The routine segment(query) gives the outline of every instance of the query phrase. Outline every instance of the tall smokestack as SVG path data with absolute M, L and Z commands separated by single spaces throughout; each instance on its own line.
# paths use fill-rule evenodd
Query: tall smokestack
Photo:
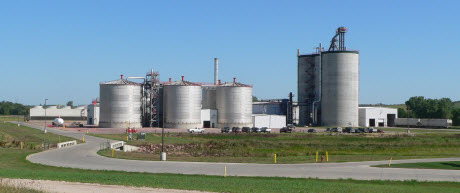
M 218 85 L 216 84 L 218 84 L 218 79 L 219 81 L 218 76 L 218 66 L 219 60 L 218 58 L 214 58 L 214 84 Z

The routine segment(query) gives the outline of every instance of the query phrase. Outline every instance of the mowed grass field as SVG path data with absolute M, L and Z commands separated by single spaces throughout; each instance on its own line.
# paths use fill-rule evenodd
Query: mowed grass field
M 327 180 L 295 178 L 267 177 L 250 177 L 190 175 L 168 174 L 158 174 L 112 171 L 98 171 L 55 167 L 31 163 L 25 159 L 30 154 L 40 152 L 36 149 L 19 149 L 11 146 L 0 147 L 0 177 L 11 178 L 36 179 L 49 180 L 117 185 L 174 189 L 207 191 L 216 192 L 324 192 L 414 192 L 460 192 L 460 183 L 450 182 L 427 182 L 405 181 L 365 181 L 344 179 L 338 180 Z M 0 121 L 0 129 L 5 133 L 16 132 L 9 124 L 4 124 Z M 34 132 L 35 129 L 25 127 L 23 132 L 29 133 Z M 31 137 L 31 140 L 40 141 L 41 136 Z M 14 140 L 19 140 L 20 135 L 12 135 Z M 10 190 L 9 187 L 0 187 L 0 191 L 5 190 Z M 54 138 L 58 138 L 59 136 L 49 133 Z
M 301 163 L 316 162 L 316 152 L 325 159 L 327 150 L 329 162 L 367 161 L 397 159 L 450 157 L 460 157 L 460 132 L 445 132 L 418 132 L 412 136 L 401 134 L 335 134 L 325 133 L 311 134 L 303 133 L 281 134 L 203 134 L 171 133 L 165 134 L 165 148 L 168 155 L 168 160 L 181 161 L 238 162 L 261 163 L 273 163 L 273 155 L 277 154 L 277 163 L 283 164 L 290 163 Z M 149 153 L 143 152 L 115 152 L 114 157 L 126 159 L 153 160 L 158 160 L 161 150 L 161 134 L 155 133 L 148 133 L 145 140 L 129 141 L 128 144 L 150 148 Z M 97 136 L 117 140 L 126 140 L 126 134 L 98 134 Z M 105 156 L 111 156 L 111 150 L 103 150 L 98 153 Z

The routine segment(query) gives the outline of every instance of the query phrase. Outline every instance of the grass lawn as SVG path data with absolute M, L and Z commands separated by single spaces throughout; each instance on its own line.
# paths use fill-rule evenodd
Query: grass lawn
M 460 161 L 453 161 L 449 162 L 433 162 L 415 163 L 411 163 L 395 164 L 391 164 L 391 166 L 386 165 L 388 164 L 375 166 L 376 167 L 395 168 L 409 168 L 428 169 L 439 169 L 456 170 L 460 170 Z
M 231 177 L 196 175 L 162 174 L 158 174 L 112 171 L 99 171 L 54 167 L 31 163 L 25 159 L 27 155 L 38 152 L 36 149 L 27 149 L 21 150 L 17 148 L 10 147 L 0 148 L 0 177 L 13 178 L 56 180 L 74 182 L 94 183 L 114 185 L 119 185 L 160 188 L 209 191 L 220 192 L 460 192 L 460 183 L 448 182 L 383 181 L 364 181 L 343 179 L 341 180 L 329 180 L 275 177 Z M 0 123 L 1 130 L 5 133 L 9 133 L 14 132 L 14 128 L 7 124 Z M 36 129 L 24 128 L 25 133 L 33 132 Z M 21 135 L 12 135 L 14 140 L 18 140 Z M 39 136 L 35 138 L 31 136 L 31 140 L 41 140 Z
M 217 134 L 203 134 L 171 133 L 165 134 L 166 151 L 168 155 L 168 160 L 183 161 L 239 162 L 260 163 L 273 163 L 273 154 L 277 154 L 277 163 L 306 163 L 315 161 L 317 150 L 320 156 L 328 152 L 330 162 L 363 161 L 398 159 L 432 158 L 447 157 L 460 157 L 460 133 L 444 133 L 418 133 L 414 136 L 398 135 L 365 134 L 343 135 L 296 133 L 290 134 Z M 129 141 L 128 144 L 149 147 L 151 153 L 139 152 L 116 152 L 114 157 L 126 159 L 158 160 L 161 149 L 161 134 L 148 133 L 145 141 Z M 100 134 L 95 136 L 124 141 L 127 137 L 123 134 Z M 111 156 L 111 151 L 99 151 L 99 155 Z
M 21 187 L 20 186 L 18 187 L 6 184 L 1 184 L 0 182 L 0 192 L 5 193 L 45 193 L 42 191 L 40 191 L 32 189 Z M 1 179 L 0 181 L 1 183 Z

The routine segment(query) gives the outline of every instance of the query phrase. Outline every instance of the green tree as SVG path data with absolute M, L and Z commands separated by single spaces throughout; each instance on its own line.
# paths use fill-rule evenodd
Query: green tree
M 69 101 L 65 104 L 68 106 L 74 107 L 73 106 L 73 101 Z
M 252 97 L 253 102 L 258 102 L 260 100 L 255 96 Z
M 453 125 L 458 126 L 460 126 L 460 108 L 456 108 L 452 110 L 452 117 Z

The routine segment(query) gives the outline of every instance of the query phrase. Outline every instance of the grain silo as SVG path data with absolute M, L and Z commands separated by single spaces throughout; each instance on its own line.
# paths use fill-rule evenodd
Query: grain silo
M 201 86 L 181 79 L 183 80 L 164 84 L 163 88 L 164 116 L 164 124 L 166 128 L 177 128 L 188 129 L 198 127 L 202 127 L 201 120 Z
M 309 55 L 298 55 L 298 94 L 299 116 L 299 125 L 306 126 L 313 124 L 313 120 L 314 116 L 313 112 L 314 110 L 313 105 L 319 106 L 320 78 L 319 74 L 320 72 L 320 54 L 311 54 Z
M 123 75 L 120 79 L 104 83 L 100 83 L 100 116 L 99 125 L 100 127 L 119 128 L 125 128 L 129 127 L 134 128 L 141 128 L 141 103 L 142 89 L 141 84 L 133 82 L 123 79 Z
M 321 121 L 323 126 L 347 126 L 358 127 L 359 88 L 359 51 L 348 51 L 340 50 L 338 51 L 332 51 L 322 52 L 322 81 L 321 114 Z
M 231 83 L 225 83 L 217 87 L 216 94 L 216 105 L 218 112 L 218 127 L 252 127 L 252 98 L 253 90 L 252 86 L 247 85 L 239 83 L 235 81 Z

